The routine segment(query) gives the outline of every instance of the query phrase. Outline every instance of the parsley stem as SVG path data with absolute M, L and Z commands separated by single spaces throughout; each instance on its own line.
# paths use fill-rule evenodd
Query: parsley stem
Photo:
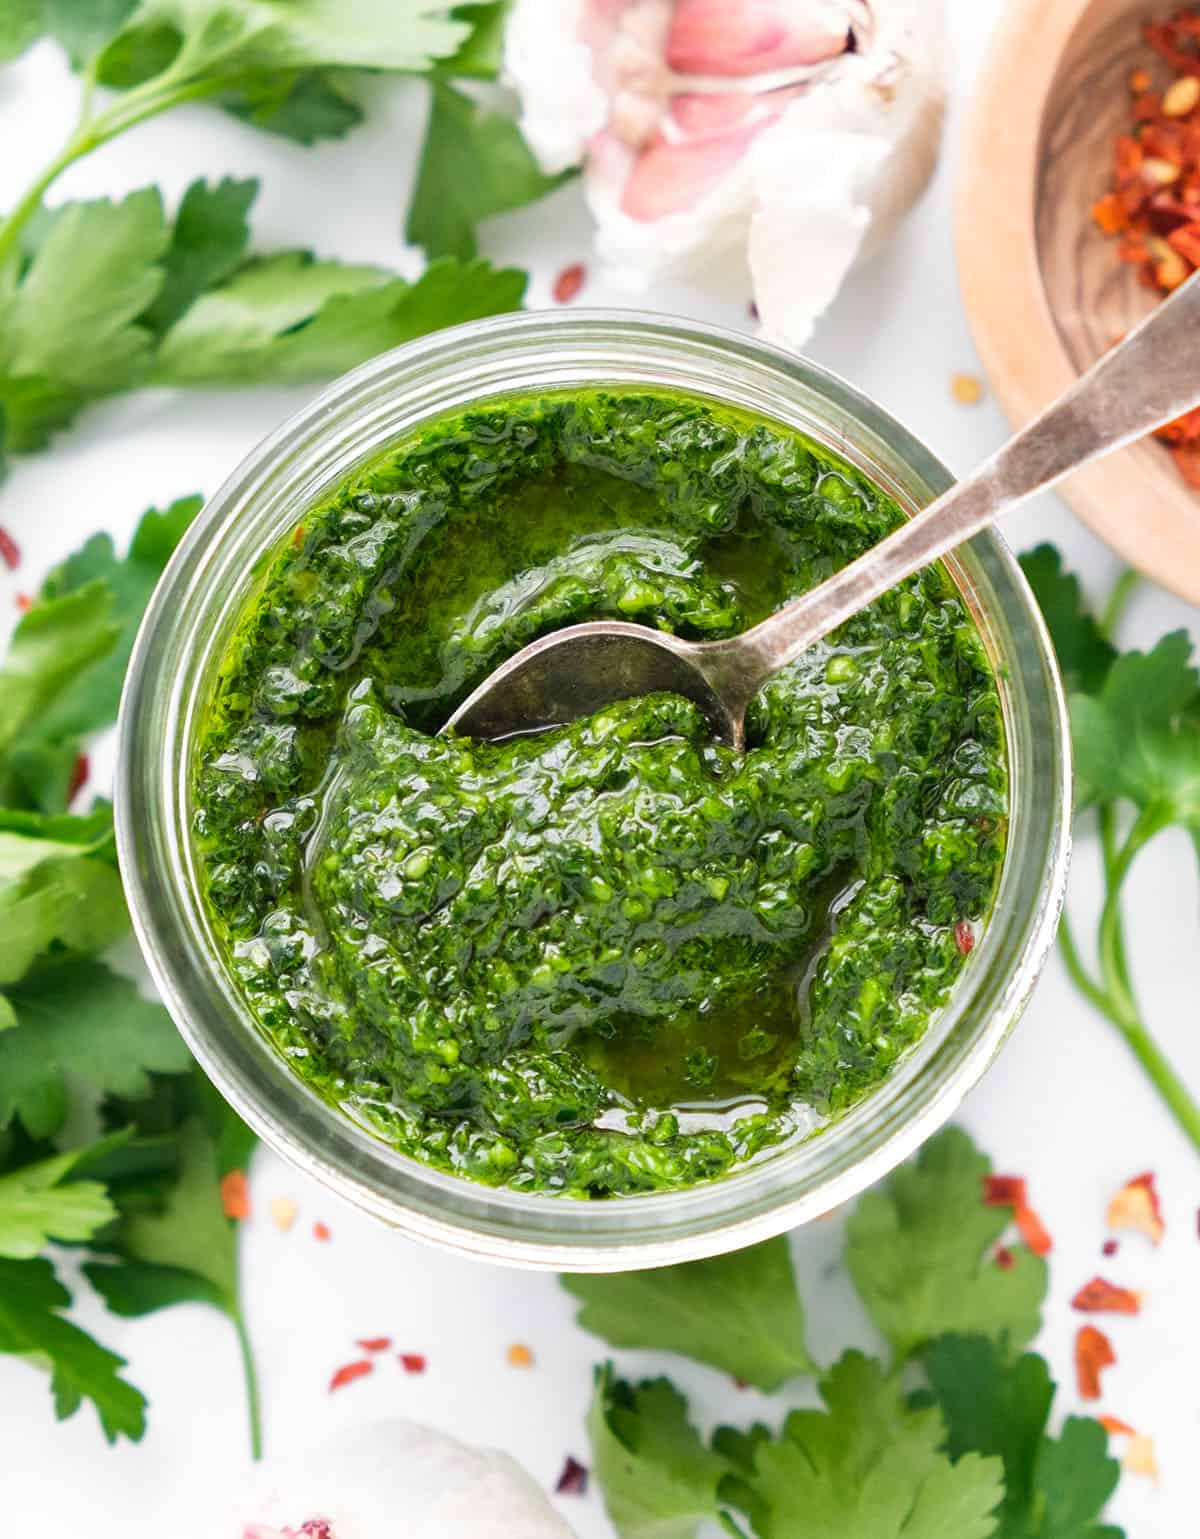
M 231 1311 L 231 1318 L 237 1336 L 243 1369 L 246 1392 L 252 1458 L 256 1461 L 262 1460 L 263 1450 L 260 1397 L 257 1372 L 252 1345 L 241 1309 L 239 1305 Z
M 1098 625 L 1105 638 L 1111 641 L 1130 599 L 1140 580 L 1140 574 L 1132 568 L 1127 568 L 1118 577 L 1098 618 Z
M 1150 839 L 1171 821 L 1169 812 L 1152 802 L 1140 812 L 1122 846 L 1110 857 L 1107 850 L 1105 858 L 1106 897 L 1099 925 L 1099 961 L 1107 992 L 1116 1001 L 1126 1019 L 1137 1021 L 1138 1013 L 1125 962 L 1120 896 L 1121 888 L 1135 857 Z
M 1111 1003 L 1100 984 L 1089 975 L 1081 959 L 1067 915 L 1064 911 L 1060 924 L 1059 941 L 1065 965 L 1072 980 L 1077 988 L 1095 1008 L 1115 1025 L 1120 1026 Z
M 1106 890 L 1112 889 L 1118 856 L 1116 826 L 1116 808 L 1112 802 L 1104 802 L 1098 808 L 1097 814 L 1103 856 Z M 1123 927 L 1118 909 L 1114 941 L 1113 961 L 1117 969 L 1120 983 L 1131 999 L 1132 989 L 1125 950 Z

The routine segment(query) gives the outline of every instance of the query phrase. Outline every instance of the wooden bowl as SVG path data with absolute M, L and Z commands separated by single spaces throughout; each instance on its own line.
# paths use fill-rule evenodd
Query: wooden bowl
M 1156 302 L 1089 217 L 1092 202 L 1108 189 L 1114 137 L 1130 125 L 1128 75 L 1140 65 L 1165 85 L 1171 71 L 1141 40 L 1141 22 L 1172 14 L 1181 0 L 1013 0 L 989 49 L 969 121 L 956 205 L 956 245 L 963 296 L 979 353 L 1003 408 L 1016 426 L 1024 423 L 1068 385 Z M 1065 483 L 1062 495 L 1077 513 L 1128 562 L 1185 598 L 1200 603 L 1200 495 L 1184 481 L 1163 445 L 1149 440 L 1089 468 Z

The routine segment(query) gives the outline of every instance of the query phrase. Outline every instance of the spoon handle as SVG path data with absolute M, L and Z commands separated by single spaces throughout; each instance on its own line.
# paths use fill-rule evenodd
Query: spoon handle
M 1075 471 L 1200 405 L 1200 276 L 1196 274 L 970 477 L 960 482 L 878 544 L 813 591 L 797 599 L 732 642 L 710 644 L 717 665 L 717 649 L 728 651 L 721 673 L 727 681 L 736 651 L 739 690 L 749 699 L 765 679 L 889 589 L 990 525 L 998 516 Z

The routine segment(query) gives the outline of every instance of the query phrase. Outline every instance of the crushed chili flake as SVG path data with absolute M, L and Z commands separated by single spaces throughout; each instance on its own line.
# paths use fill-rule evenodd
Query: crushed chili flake
M 284 1197 L 275 1197 L 269 1201 L 269 1212 L 274 1226 L 282 1233 L 288 1232 L 293 1225 L 298 1212 L 298 1206 L 292 1199 Z
M 376 1353 L 389 1350 L 392 1346 L 392 1338 L 387 1336 L 377 1336 L 359 1339 L 354 1343 L 364 1351 L 370 1353 Z
M 1157 1480 L 1159 1475 L 1153 1441 L 1145 1434 L 1135 1433 L 1132 1437 L 1123 1462 L 1124 1469 L 1130 1473 L 1149 1476 L 1152 1480 Z
M 1166 1231 L 1153 1172 L 1145 1172 L 1129 1180 L 1111 1199 L 1106 1210 L 1106 1223 L 1111 1229 L 1132 1228 L 1144 1234 L 1157 1246 Z
M 983 383 L 978 376 L 970 373 L 958 372 L 951 376 L 950 386 L 953 399 L 959 404 L 968 405 L 978 405 L 983 399 Z
M 1115 1416 L 1104 1414 L 1096 1418 L 1110 1435 L 1135 1435 L 1135 1430 L 1132 1426 Z
M 743 1379 L 735 1376 L 732 1380 L 735 1388 L 740 1392 L 747 1391 L 750 1387 L 749 1381 Z
M 86 754 L 81 753 L 76 756 L 72 769 L 67 791 L 67 798 L 68 804 L 88 781 L 90 771 L 89 760 Z
M 1100 1377 L 1102 1370 L 1116 1363 L 1116 1357 L 1109 1339 L 1102 1331 L 1091 1325 L 1084 1325 L 1078 1331 L 1075 1343 L 1075 1362 L 1079 1394 L 1083 1400 L 1098 1400 L 1101 1394 Z
M 0 527 L 0 557 L 10 570 L 16 570 L 20 563 L 21 557 L 20 549 L 11 534 L 4 528 Z
M 1140 1312 L 1142 1297 L 1140 1293 L 1115 1285 L 1100 1277 L 1096 1276 L 1080 1288 L 1071 1300 L 1071 1307 L 1080 1312 L 1136 1314 Z
M 748 304 L 747 309 L 750 319 L 757 322 L 760 318 L 760 313 L 756 301 L 752 298 Z
M 999 1175 L 987 1175 L 984 1179 L 984 1203 L 989 1206 L 1016 1207 L 1023 1205 L 1026 1201 L 1027 1188 L 1024 1177 Z
M 970 922 L 966 920 L 959 920 L 954 927 L 954 938 L 956 947 L 960 954 L 965 957 L 973 951 L 975 944 L 975 936 L 973 928 Z
M 1015 1208 L 1014 1217 L 1018 1230 L 1027 1247 L 1038 1256 L 1045 1256 L 1050 1253 L 1053 1247 L 1052 1238 L 1034 1209 L 1027 1204 L 1022 1203 Z
M 1002 1270 L 1011 1270 L 1016 1262 L 1012 1252 L 1008 1247 L 1002 1245 L 997 1247 L 993 1258 L 997 1266 Z
M 332 1237 L 331 1231 L 328 1225 L 322 1221 L 316 1221 L 313 1227 L 313 1235 L 314 1239 L 320 1242 L 325 1243 L 329 1242 Z
M 1130 76 L 1131 114 L 1130 131 L 1115 136 L 1109 190 L 1092 205 L 1092 219 L 1104 234 L 1117 240 L 1116 257 L 1136 268 L 1141 284 L 1161 294 L 1172 292 L 1200 268 L 1200 6 L 1183 7 L 1165 21 L 1144 25 L 1143 39 L 1172 72 L 1156 84 L 1149 69 L 1137 68 Z M 1154 435 L 1165 441 L 1183 478 L 1200 490 L 1200 413 L 1193 412 Z
M 425 1372 L 427 1364 L 426 1358 L 423 1354 L 411 1353 L 400 1353 L 399 1360 L 407 1374 L 420 1374 Z
M 586 1493 L 589 1473 L 588 1468 L 569 1454 L 565 1460 L 563 1467 L 555 1486 L 556 1495 L 582 1495 Z
M 528 1346 L 522 1343 L 513 1343 L 507 1348 L 506 1359 L 509 1365 L 518 1368 L 530 1368 L 534 1362 L 534 1354 Z
M 230 1170 L 221 1179 L 219 1188 L 223 1210 L 227 1218 L 237 1221 L 249 1219 L 251 1215 L 251 1206 L 248 1182 L 245 1172 L 240 1170 Z
M 312 1519 L 302 1525 L 299 1534 L 302 1539 L 336 1539 L 329 1519 Z
M 336 1370 L 331 1379 L 329 1386 L 330 1393 L 353 1381 L 370 1374 L 373 1370 L 373 1363 L 368 1359 L 360 1359 L 345 1364 Z
M 18 610 L 23 614 L 28 612 L 32 606 L 32 598 L 27 593 L 17 593 L 14 600 Z
M 553 299 L 559 304 L 566 304 L 576 297 L 583 287 L 586 277 L 586 266 L 582 263 L 574 263 L 562 269 L 555 279 L 552 290 Z

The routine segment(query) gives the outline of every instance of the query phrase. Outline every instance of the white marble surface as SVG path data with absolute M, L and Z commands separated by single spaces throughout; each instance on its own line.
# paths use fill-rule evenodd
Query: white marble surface
M 541 1481 L 552 1482 L 568 1449 L 586 1459 L 582 1419 L 598 1345 L 578 1330 L 554 1278 L 496 1271 L 400 1240 L 356 1215 L 262 1152 L 252 1175 L 260 1215 L 246 1228 L 244 1258 L 249 1317 L 261 1364 L 268 1448 L 280 1454 L 366 1419 L 400 1413 L 515 1453 Z M 1124 1179 L 1148 1167 L 1157 1171 L 1169 1229 L 1159 1252 L 1129 1236 L 1104 1272 L 1149 1294 L 1144 1316 L 1111 1324 L 1119 1362 L 1107 1375 L 1104 1407 L 1155 1436 L 1162 1482 L 1126 1476 L 1110 1511 L 1134 1539 L 1172 1539 L 1195 1530 L 1199 1423 L 1200 1161 L 1154 1099 L 1117 1038 L 1074 994 L 1056 957 L 1006 1052 L 963 1109 L 963 1120 L 1003 1168 L 1024 1172 L 1056 1243 L 1042 1346 L 1062 1384 L 1057 1413 L 1074 1409 L 1071 1293 L 1099 1267 L 1104 1201 Z M 103 1318 L 103 1339 L 130 1359 L 130 1374 L 151 1398 L 151 1427 L 140 1447 L 105 1448 L 89 1409 L 59 1427 L 40 1374 L 0 1358 L 0 1482 L 6 1531 L 101 1539 L 238 1539 L 216 1516 L 244 1465 L 245 1432 L 234 1340 L 223 1320 L 197 1306 L 136 1323 Z M 936 182 L 895 244 L 847 287 L 813 343 L 813 354 L 875 396 L 956 468 L 965 470 L 1001 441 L 1005 425 L 992 403 L 968 410 L 950 400 L 949 374 L 976 367 L 956 287 L 949 218 L 959 121 L 999 0 L 950 0 L 955 81 L 945 160 Z M 419 87 L 380 88 L 368 127 L 341 144 L 305 152 L 251 133 L 213 111 L 185 110 L 138 130 L 62 179 L 61 196 L 123 190 L 157 179 L 172 196 L 196 173 L 263 175 L 254 228 L 262 246 L 299 245 L 416 270 L 415 254 L 400 252 L 397 232 L 419 108 Z M 146 504 L 211 487 L 306 394 L 304 390 L 148 393 L 93 409 L 47 453 L 19 463 L 0 493 L 0 517 L 26 552 L 19 574 L 0 574 L 0 614 L 11 614 L 13 596 L 98 525 L 125 535 Z M 1166 836 L 1142 857 L 1128 885 L 1133 964 L 1146 1012 L 1190 1082 L 1200 1087 L 1196 862 L 1183 837 Z M 0 206 L 8 204 L 59 139 L 76 91 L 53 48 L 46 44 L 0 75 Z M 572 189 L 487 231 L 486 252 L 534 268 L 533 303 L 545 302 L 551 275 L 588 252 L 588 224 Z M 836 1220 L 801 1234 L 795 1243 L 819 1357 L 865 1329 L 840 1277 L 825 1275 L 839 1248 Z M 1117 563 L 1059 504 L 1049 499 L 1013 517 L 1007 529 L 1018 549 L 1050 536 L 1097 590 L 1109 581 Z M 384 1370 L 330 1398 L 324 1385 L 357 1336 L 384 1332 L 430 1360 L 424 1377 Z M 779 1415 L 783 1399 L 738 1394 L 715 1373 L 669 1364 L 705 1419 Z M 1148 642 L 1172 626 L 1197 626 L 1197 611 L 1147 585 L 1129 612 L 1127 637 Z M 1072 879 L 1072 905 L 1087 924 L 1099 898 L 1093 848 L 1083 840 Z M 583 1539 L 611 1534 L 595 1493 L 560 1504 Z M 742 318 L 682 293 L 656 293 L 657 306 L 739 323 Z M 271 1195 L 297 1199 L 302 1215 L 291 1235 L 277 1234 L 264 1215 Z M 519 1339 L 534 1347 L 537 1366 L 523 1373 L 505 1366 L 505 1346 Z M 311 1240 L 315 1218 L 331 1224 L 331 1244 Z M 669 1366 L 627 1353 L 631 1371 Z M 621 301 L 592 281 L 586 299 Z M 82 1303 L 79 1318 L 96 1323 L 103 1311 Z

